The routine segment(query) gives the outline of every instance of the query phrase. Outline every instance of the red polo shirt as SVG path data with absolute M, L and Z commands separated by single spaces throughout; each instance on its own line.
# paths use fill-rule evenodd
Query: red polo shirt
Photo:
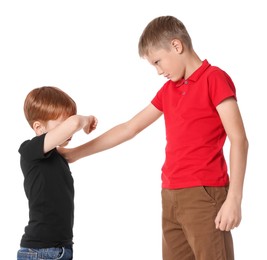
M 201 66 L 187 80 L 183 79 L 177 82 L 167 81 L 158 92 L 151 103 L 158 109 L 164 113 L 167 145 L 166 146 L 166 156 L 164 164 L 162 168 L 162 188 L 172 189 L 199 186 L 224 186 L 229 183 L 229 179 L 226 162 L 223 153 L 223 146 L 226 138 L 226 134 L 217 111 L 215 107 L 225 99 L 231 97 L 236 97 L 234 84 L 229 76 L 219 68 L 209 64 L 207 60 L 204 60 Z

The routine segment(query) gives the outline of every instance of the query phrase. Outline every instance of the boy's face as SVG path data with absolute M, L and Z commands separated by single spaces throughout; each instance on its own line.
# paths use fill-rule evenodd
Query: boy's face
M 165 77 L 169 80 L 171 80 L 175 82 L 185 77 L 185 66 L 182 57 L 181 52 L 174 47 L 175 46 L 170 45 L 170 49 L 162 49 L 164 48 L 158 49 L 151 49 L 148 56 L 145 57 L 151 65 L 155 67 L 159 75 L 163 75 Z

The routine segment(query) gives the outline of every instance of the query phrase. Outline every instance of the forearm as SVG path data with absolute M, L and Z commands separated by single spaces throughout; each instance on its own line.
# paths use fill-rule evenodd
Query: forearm
M 64 125 L 64 129 L 63 129 L 67 134 L 68 135 L 72 135 L 78 131 L 82 129 L 88 124 L 88 120 L 86 116 L 76 115 L 74 115 L 70 117 L 63 123 Z
M 75 161 L 84 157 L 103 151 L 114 147 L 134 137 L 137 133 L 130 129 L 128 125 L 125 123 L 119 125 L 114 127 L 108 131 L 96 138 L 82 145 L 75 148 L 71 151 L 72 155 L 71 156 L 72 160 L 70 161 Z
M 248 142 L 246 138 L 243 138 L 243 140 L 239 140 L 231 143 L 230 152 L 230 184 L 229 189 L 228 196 L 236 199 L 241 201 L 242 199 L 243 189 L 243 185 L 245 176 L 247 160 L 248 146 Z

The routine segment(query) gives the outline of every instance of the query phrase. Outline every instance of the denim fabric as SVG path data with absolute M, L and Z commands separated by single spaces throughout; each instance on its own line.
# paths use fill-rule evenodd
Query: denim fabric
M 17 254 L 17 260 L 59 260 L 57 259 L 64 260 L 72 260 L 73 258 L 73 253 L 72 249 L 61 247 L 63 248 L 43 248 L 37 249 L 29 248 L 25 248 L 21 247 Z

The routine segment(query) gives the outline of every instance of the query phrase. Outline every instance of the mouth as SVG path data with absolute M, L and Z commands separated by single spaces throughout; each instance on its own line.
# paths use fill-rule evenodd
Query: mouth
M 168 75 L 164 75 L 165 78 L 170 79 L 170 74 L 166 74 Z

